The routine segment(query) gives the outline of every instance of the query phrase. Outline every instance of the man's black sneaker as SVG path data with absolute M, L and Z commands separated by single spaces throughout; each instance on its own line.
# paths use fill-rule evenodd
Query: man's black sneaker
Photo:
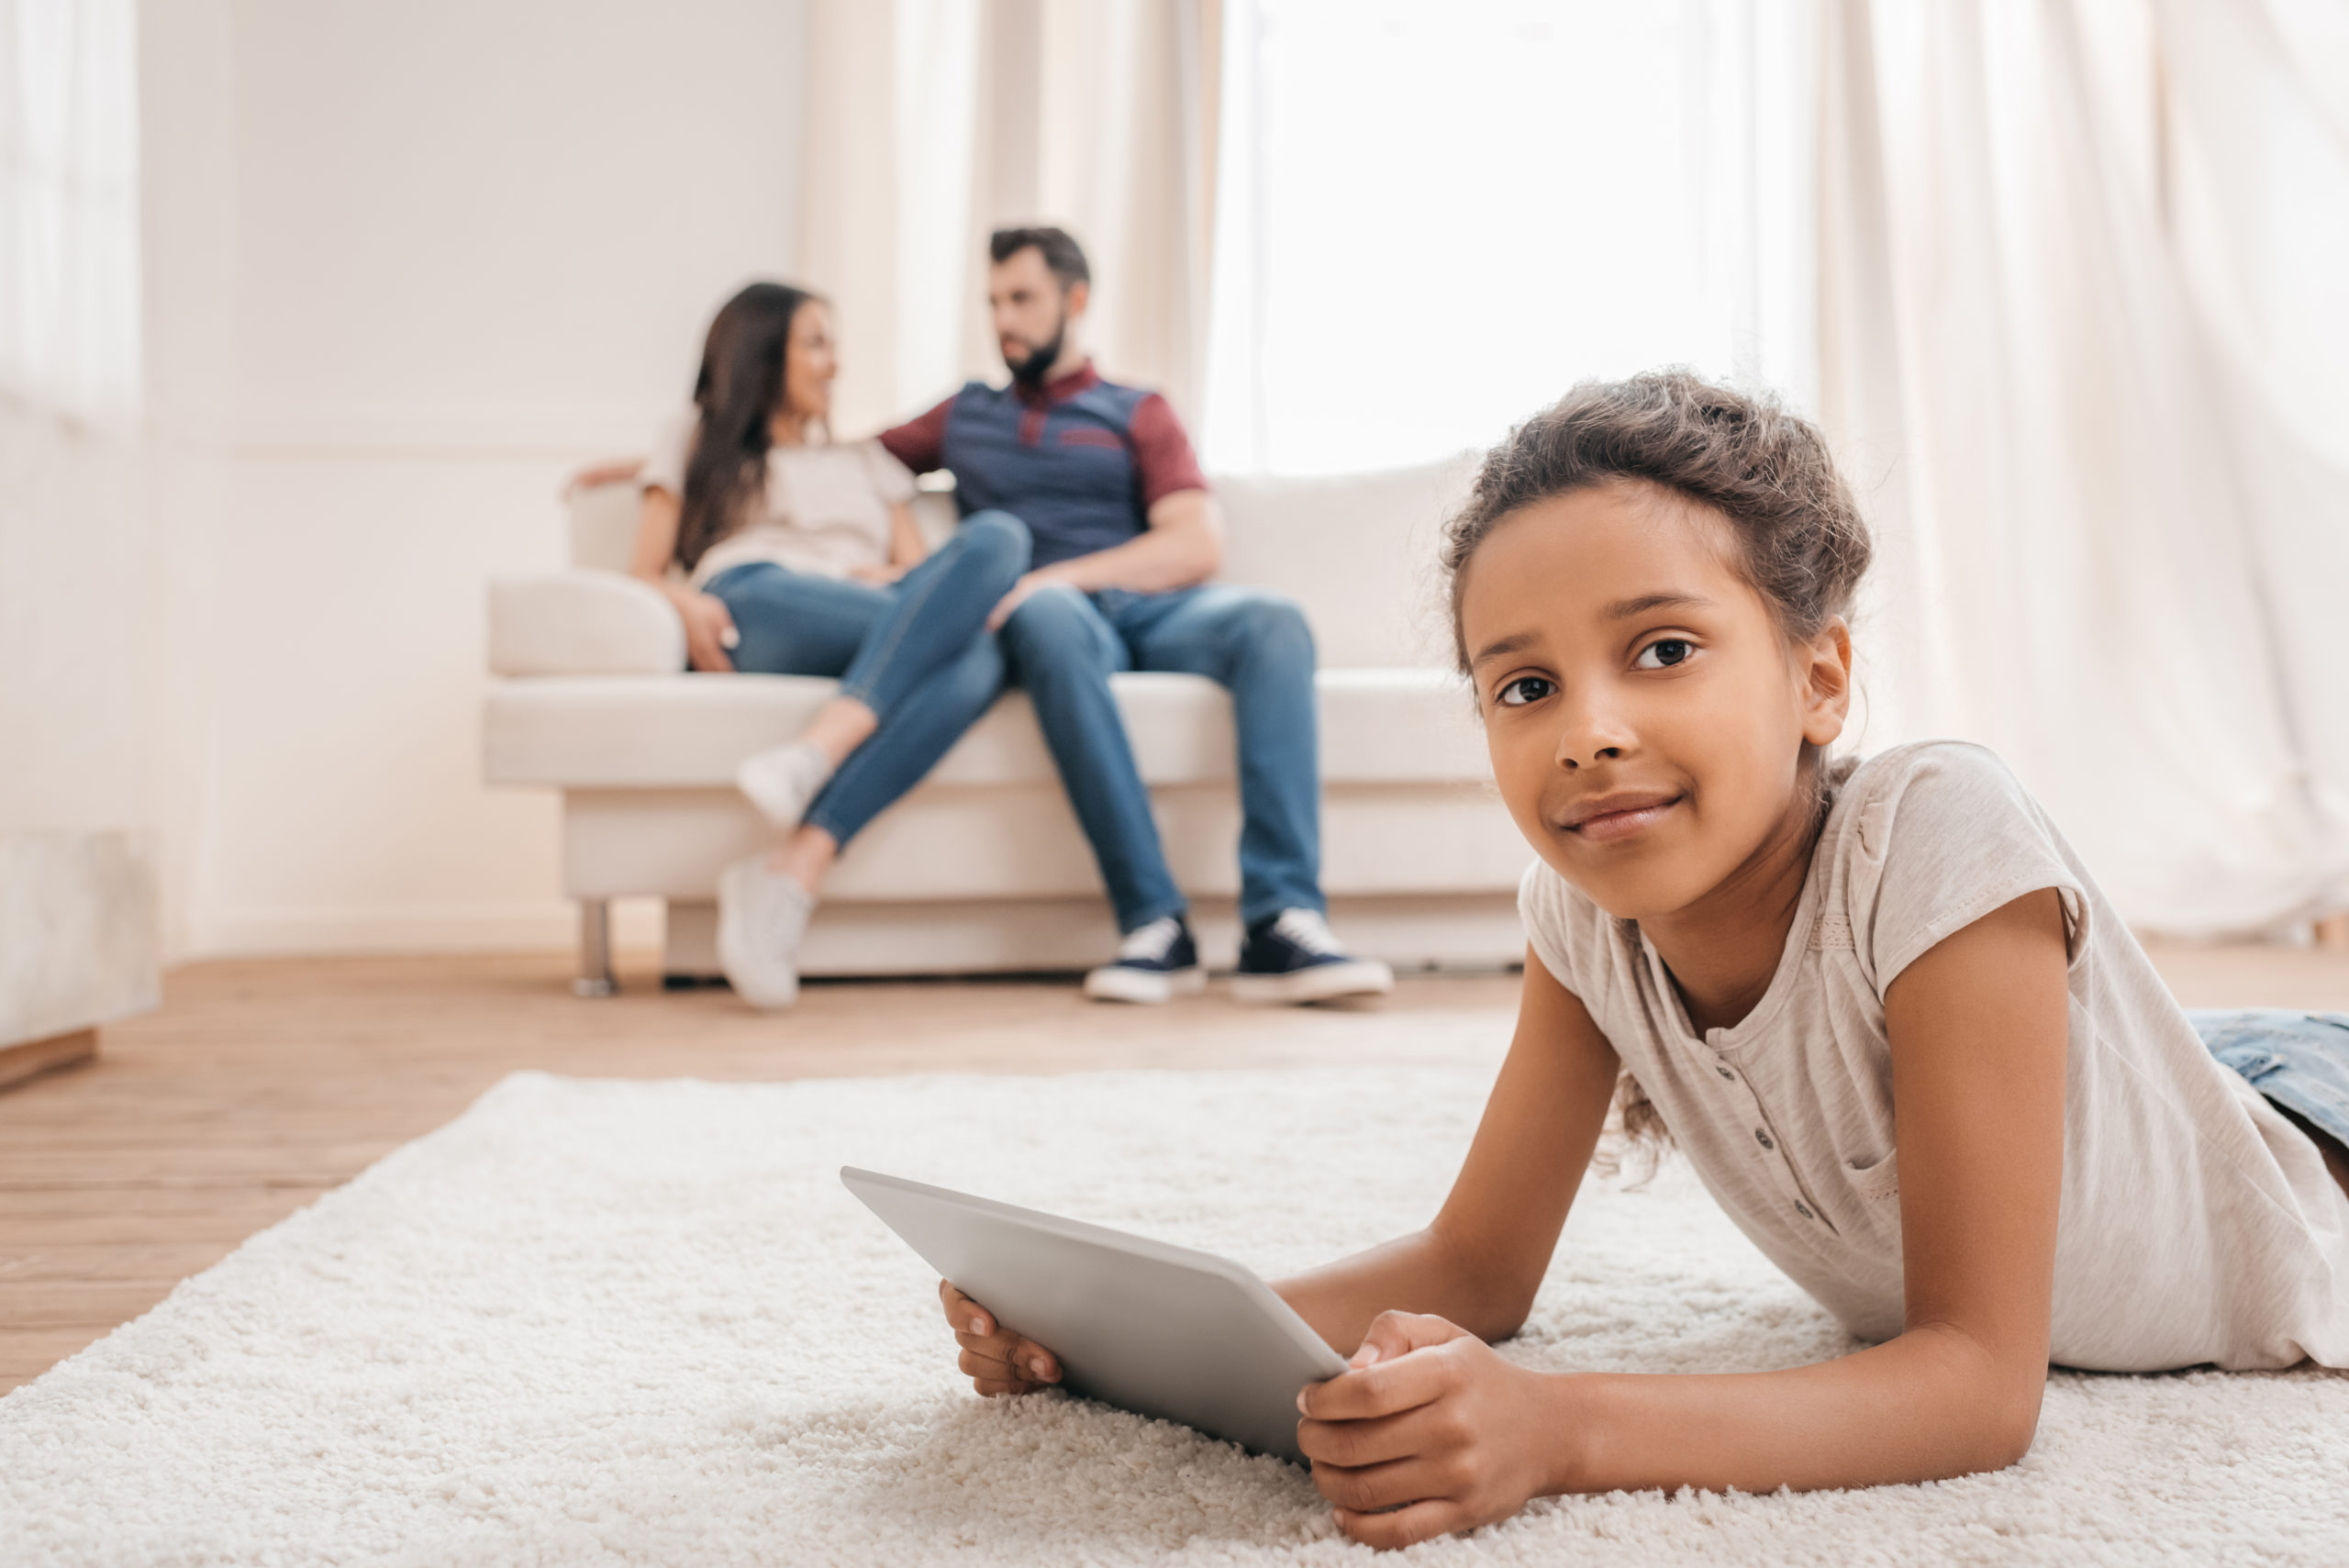
M 1385 962 L 1355 957 L 1341 948 L 1318 910 L 1293 906 L 1250 928 L 1232 984 L 1235 1000 L 1272 1004 L 1317 1002 L 1344 996 L 1385 994 L 1393 986 L 1392 972 Z
M 1161 1004 L 1178 995 L 1194 995 L 1205 989 L 1206 974 L 1198 961 L 1195 939 L 1184 917 L 1168 915 L 1139 928 L 1123 938 L 1116 960 L 1087 973 L 1083 992 L 1093 999 L 1137 1004 Z

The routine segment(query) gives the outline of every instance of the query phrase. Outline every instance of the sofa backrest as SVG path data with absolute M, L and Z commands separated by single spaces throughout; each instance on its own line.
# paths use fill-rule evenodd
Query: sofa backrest
M 1328 478 L 1224 477 L 1213 481 L 1227 519 L 1226 561 L 1219 580 L 1275 589 L 1298 600 L 1315 631 L 1320 663 L 1326 669 L 1447 664 L 1451 654 L 1436 562 L 1437 537 L 1443 516 L 1464 497 L 1474 472 L 1474 456 L 1464 454 L 1443 462 Z M 569 503 L 572 561 L 578 566 L 626 571 L 639 517 L 638 491 L 632 482 L 576 489 Z M 926 490 L 916 501 L 927 533 L 941 534 L 952 519 L 951 494 Z
M 573 488 L 568 494 L 570 559 L 573 566 L 626 572 L 629 567 L 640 514 L 640 490 L 634 480 Z
M 1450 664 L 1450 633 L 1442 602 L 1436 547 L 1442 519 L 1465 495 L 1474 473 L 1474 457 L 1464 454 L 1451 460 L 1408 468 L 1322 478 L 1226 477 L 1213 481 L 1228 522 L 1226 557 L 1220 581 L 1275 588 L 1298 600 L 1314 629 L 1320 665 L 1328 669 Z

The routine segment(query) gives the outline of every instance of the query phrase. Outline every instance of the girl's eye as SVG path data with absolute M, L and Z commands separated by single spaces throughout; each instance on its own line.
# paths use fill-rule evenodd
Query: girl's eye
M 1685 639 L 1661 639 L 1642 649 L 1635 660 L 1635 668 L 1652 670 L 1668 668 L 1684 662 L 1695 651 L 1693 643 Z
M 1497 700 L 1504 706 L 1524 706 L 1542 699 L 1555 689 L 1553 684 L 1543 677 L 1529 675 L 1516 678 L 1504 684 L 1497 694 Z

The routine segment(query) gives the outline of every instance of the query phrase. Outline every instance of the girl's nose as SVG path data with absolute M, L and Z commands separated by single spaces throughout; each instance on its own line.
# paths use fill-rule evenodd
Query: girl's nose
M 1592 701 L 1592 694 L 1586 694 L 1580 701 L 1561 706 L 1562 723 L 1554 755 L 1558 765 L 1567 772 L 1577 772 L 1604 761 L 1620 761 L 1627 755 L 1633 740 L 1628 727 L 1607 703 Z
M 1620 760 L 1624 753 L 1620 746 L 1608 745 L 1591 751 L 1586 759 L 1570 752 L 1563 752 L 1560 758 L 1561 765 L 1571 773 L 1602 760 Z

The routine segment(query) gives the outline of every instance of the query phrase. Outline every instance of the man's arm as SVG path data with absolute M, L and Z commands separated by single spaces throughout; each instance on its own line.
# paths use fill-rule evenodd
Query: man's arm
M 1163 396 L 1152 393 L 1137 406 L 1128 434 L 1148 527 L 1136 537 L 1116 547 L 1041 568 L 1022 578 L 997 606 L 988 625 L 997 628 L 1024 600 L 1040 588 L 1059 584 L 1087 592 L 1111 587 L 1149 594 L 1194 586 L 1213 575 L 1222 562 L 1223 520 L 1181 423 Z
M 954 401 L 951 396 L 913 419 L 883 431 L 875 438 L 881 446 L 917 476 L 943 467 L 943 441 Z
M 1085 592 L 1115 587 L 1141 593 L 1164 592 L 1192 586 L 1208 578 L 1220 565 L 1222 550 L 1222 516 L 1212 495 L 1202 488 L 1169 494 L 1149 508 L 1147 529 L 1121 545 L 1040 568 L 1024 574 L 994 609 L 987 625 L 996 630 L 1035 591 L 1061 584 Z
M 1147 529 L 1126 543 L 1043 569 L 1048 573 L 1086 591 L 1112 587 L 1139 592 L 1160 592 L 1193 586 L 1210 577 L 1222 564 L 1223 526 L 1219 506 L 1211 494 L 1202 488 L 1171 493 L 1149 507 Z

